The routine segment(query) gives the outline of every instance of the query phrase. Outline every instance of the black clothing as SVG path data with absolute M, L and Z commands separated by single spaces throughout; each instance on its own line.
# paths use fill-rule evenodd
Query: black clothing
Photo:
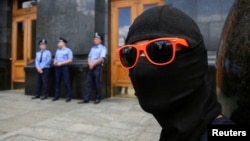
M 47 46 L 47 40 L 43 39 L 39 40 L 38 42 L 39 46 L 41 44 L 46 44 Z
M 37 71 L 36 87 L 37 85 L 36 91 L 36 95 L 34 96 L 38 97 L 42 96 L 44 97 L 48 97 L 49 91 L 49 84 L 50 70 L 49 68 L 45 68 L 41 70 L 43 70 L 43 73 L 38 73 Z
M 236 124 L 229 119 L 225 117 L 221 117 L 223 118 L 217 118 L 210 124 L 213 125 L 233 125 Z M 208 141 L 208 133 L 206 130 L 205 133 L 202 135 L 201 140 L 202 141 Z
M 64 38 L 63 37 L 59 37 L 58 40 L 59 43 L 61 41 L 64 42 L 66 45 L 68 41 Z
M 216 94 L 211 89 L 207 79 L 208 64 L 207 57 L 207 51 L 204 44 L 202 36 L 196 23 L 188 16 L 176 8 L 169 6 L 162 6 L 149 9 L 136 18 L 134 22 L 130 27 L 126 41 L 126 44 L 131 44 L 138 41 L 147 40 L 164 37 L 176 37 L 186 39 L 189 44 L 189 48 L 178 51 L 177 50 L 175 59 L 172 63 L 161 67 L 150 64 L 145 57 L 140 57 L 137 65 L 132 69 L 130 69 L 129 74 L 141 107 L 147 112 L 152 113 L 163 129 L 161 133 L 160 141 L 200 141 L 202 134 L 206 131 L 207 125 L 211 123 L 221 112 L 221 107 L 217 100 Z
M 90 100 L 90 96 L 92 92 L 93 87 L 97 88 L 96 89 L 96 94 L 95 99 L 98 101 L 102 100 L 101 99 L 102 91 L 101 93 L 102 88 L 101 81 L 101 72 L 102 66 L 100 65 L 95 66 L 92 70 L 88 70 L 87 74 L 86 87 L 86 91 L 83 99 L 84 101 L 88 101 Z

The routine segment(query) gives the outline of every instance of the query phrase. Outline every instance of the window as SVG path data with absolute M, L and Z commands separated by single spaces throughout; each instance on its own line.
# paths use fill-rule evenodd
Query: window
M 31 7 L 36 4 L 36 0 L 18 0 L 17 7 L 18 9 L 22 9 Z

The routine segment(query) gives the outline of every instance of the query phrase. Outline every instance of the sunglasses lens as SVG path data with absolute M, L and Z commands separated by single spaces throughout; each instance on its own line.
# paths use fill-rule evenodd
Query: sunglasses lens
M 147 53 L 149 57 L 153 62 L 158 63 L 165 63 L 171 60 L 173 56 L 173 47 L 171 43 L 172 42 L 166 41 L 157 41 L 155 42 L 154 42 L 148 45 L 147 49 Z
M 120 52 L 121 62 L 125 67 L 129 67 L 133 66 L 136 60 L 137 54 L 137 50 L 133 47 L 124 47 Z

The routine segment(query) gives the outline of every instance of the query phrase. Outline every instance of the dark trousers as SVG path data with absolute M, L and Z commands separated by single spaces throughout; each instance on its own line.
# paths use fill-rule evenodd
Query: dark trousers
M 42 74 L 37 72 L 36 85 L 37 89 L 36 87 L 36 97 L 38 97 L 42 96 L 47 97 L 48 95 L 49 78 L 50 69 L 49 68 L 45 68 L 44 70 L 43 68 L 43 72 Z
M 69 99 L 71 98 L 71 90 L 70 79 L 70 75 L 69 66 L 62 66 L 58 67 L 55 67 L 55 93 L 54 98 L 59 98 L 60 96 L 60 91 L 61 81 L 63 78 L 64 85 L 66 89 L 66 98 Z
M 95 86 L 96 90 L 96 100 L 101 100 L 102 91 L 101 88 L 101 67 L 102 69 L 101 65 L 99 65 L 97 66 L 91 70 L 90 69 L 87 73 L 86 88 L 85 94 L 83 98 L 84 100 L 88 101 L 90 96 L 92 92 L 93 86 Z

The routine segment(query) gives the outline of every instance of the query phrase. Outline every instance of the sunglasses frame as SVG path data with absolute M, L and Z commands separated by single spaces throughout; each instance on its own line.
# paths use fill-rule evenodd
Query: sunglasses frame
M 144 53 L 145 56 L 148 61 L 152 64 L 158 66 L 164 66 L 169 64 L 173 62 L 175 58 L 176 53 L 176 49 L 177 45 L 181 45 L 183 47 L 189 47 L 188 43 L 185 39 L 179 38 L 165 37 L 167 38 L 159 38 L 152 40 L 145 42 L 147 43 L 139 44 L 134 44 L 124 45 L 120 47 L 116 50 L 117 56 L 119 60 L 122 67 L 126 69 L 130 69 L 135 67 L 138 62 L 139 58 L 141 55 L 141 53 Z M 172 45 L 173 49 L 173 53 L 172 58 L 168 61 L 164 63 L 157 63 L 153 61 L 152 61 L 147 52 L 148 45 L 149 45 L 154 42 L 158 42 L 156 41 L 169 41 Z M 129 67 L 123 66 L 120 54 L 121 50 L 127 47 L 131 47 L 135 48 L 137 52 L 136 57 L 136 59 L 133 65 Z

